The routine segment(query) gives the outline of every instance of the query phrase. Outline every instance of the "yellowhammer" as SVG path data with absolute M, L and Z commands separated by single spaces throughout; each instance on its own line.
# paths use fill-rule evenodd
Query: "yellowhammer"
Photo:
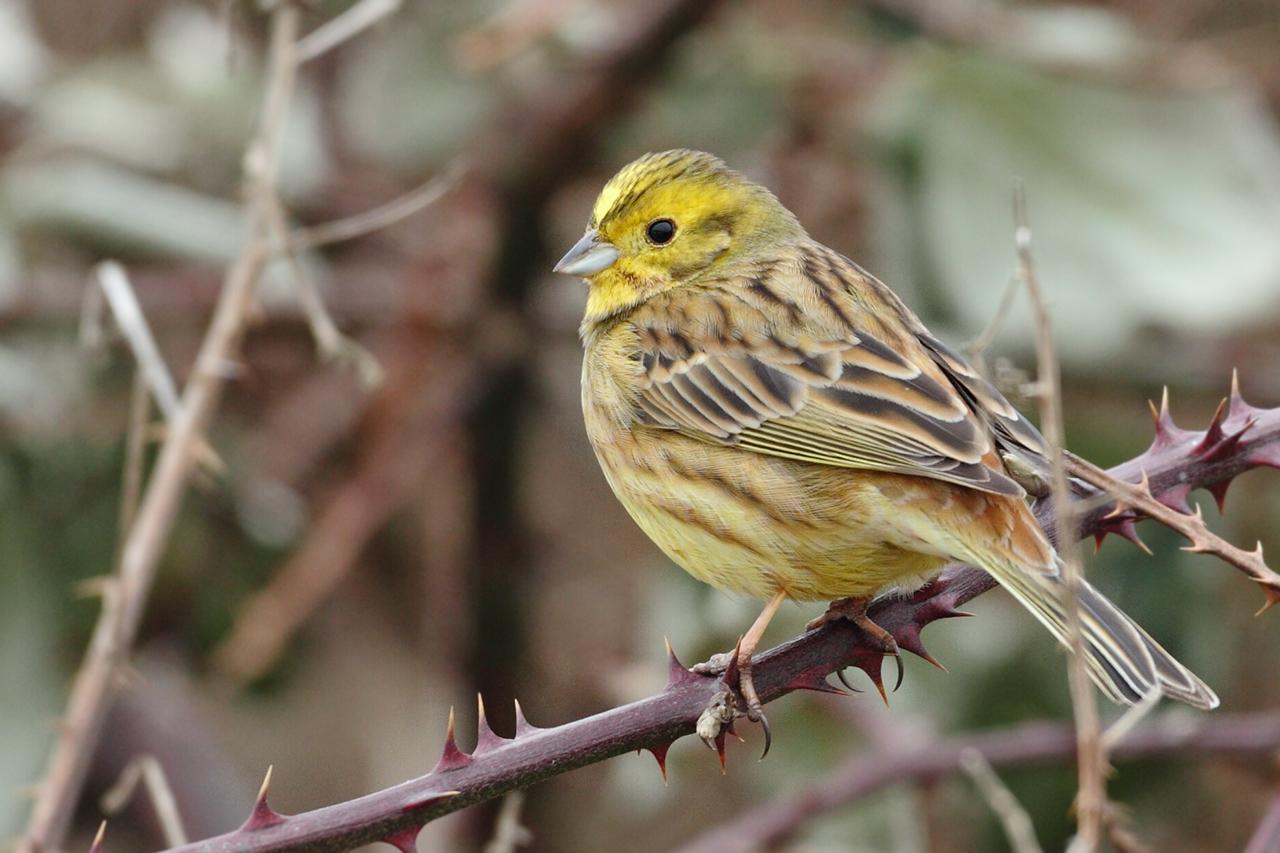
M 949 561 L 964 561 L 988 571 L 1059 639 L 1066 635 L 1059 561 L 1025 501 L 1026 473 L 1045 469 L 1043 440 L 1033 426 L 956 352 L 935 338 L 889 288 L 845 257 L 811 239 L 794 216 L 770 193 L 704 152 L 675 150 L 641 157 L 612 177 L 596 201 L 586 232 L 557 265 L 555 271 L 587 278 L 589 291 L 581 333 L 585 348 L 581 391 L 587 431 L 606 478 L 629 514 L 672 560 L 705 583 L 769 600 L 739 646 L 739 686 L 752 720 L 763 716 L 750 676 L 751 655 L 782 599 L 835 601 L 820 622 L 848 617 L 895 655 L 894 639 L 866 616 L 866 605 L 879 595 L 921 587 Z M 1203 709 L 1217 706 L 1215 693 L 1094 588 L 1084 585 L 1080 604 L 1091 679 L 1114 701 L 1132 704 L 1154 689 Z

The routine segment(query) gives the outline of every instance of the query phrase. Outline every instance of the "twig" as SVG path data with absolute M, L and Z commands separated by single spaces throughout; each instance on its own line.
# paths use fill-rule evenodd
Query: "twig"
M 81 313 L 80 332 L 82 344 L 91 349 L 101 346 L 103 336 L 102 325 L 103 295 L 121 332 L 128 343 L 146 387 L 150 391 L 167 424 L 175 418 L 180 404 L 174 380 L 162 357 L 136 296 L 135 290 L 122 265 L 114 261 L 104 261 L 95 267 L 91 286 L 86 289 Z M 210 472 L 220 475 L 225 469 L 225 465 L 210 445 L 201 437 L 195 449 L 198 461 Z M 132 516 L 134 504 L 125 504 L 122 516 Z M 145 442 L 145 430 L 139 438 Z M 130 485 L 126 481 L 126 495 Z
M 999 820 L 1013 853 L 1042 853 L 1042 849 L 1037 839 L 1030 816 L 1003 782 L 980 751 L 972 747 L 966 747 L 959 752 L 959 766 L 971 779 L 982 796 Z
M 1077 838 L 1085 853 L 1099 849 L 1106 800 L 1105 781 L 1106 767 L 1095 695 L 1087 674 L 1080 602 L 1082 572 L 1075 547 L 1059 547 L 1064 583 L 1068 646 L 1071 652 L 1068 662 L 1069 684 L 1078 741 L 1078 795 L 1076 803 L 1079 831 Z M 1031 247 L 1031 232 L 1027 223 L 1025 196 L 1020 182 L 1014 189 L 1015 240 L 1021 280 L 1025 283 L 1032 306 L 1037 338 L 1037 377 L 1042 430 L 1045 436 L 1051 471 L 1051 494 L 1056 511 L 1055 520 L 1056 541 L 1070 543 L 1075 529 L 1074 509 L 1064 463 L 1065 442 L 1059 369 L 1053 340 L 1051 324 L 1040 288 Z
M 134 521 L 143 485 L 143 472 L 146 443 L 146 433 L 151 399 L 140 367 L 134 371 L 131 387 L 129 417 L 126 429 L 125 458 L 123 467 L 120 509 L 118 521 L 118 543 L 122 546 Z M 120 553 L 116 554 L 116 563 L 118 567 Z
M 484 853 L 513 853 L 519 847 L 529 844 L 532 840 L 532 833 L 520 823 L 520 814 L 524 799 L 523 792 L 515 791 L 505 797 L 500 807 L 493 837 L 485 846 Z
M 95 266 L 93 280 L 99 286 L 87 288 L 81 319 L 81 340 L 85 346 L 95 348 L 100 345 L 102 338 L 102 302 L 98 294 L 104 295 L 118 327 L 128 343 L 141 372 L 165 419 L 171 421 L 176 415 L 180 405 L 176 386 L 170 372 L 161 355 L 123 267 L 115 261 L 104 261 Z
M 408 409 L 395 418 L 379 417 L 366 439 L 354 473 L 326 498 L 304 541 L 276 573 L 269 584 L 239 606 L 232 629 L 211 655 L 215 669 L 239 683 L 252 681 L 272 667 L 290 639 L 354 567 L 367 544 L 392 514 L 426 483 L 432 464 L 453 447 L 443 437 L 454 433 L 464 398 L 461 390 L 474 374 L 443 347 L 414 347 L 396 361 L 400 365 L 380 399 Z
M 285 210 L 278 197 L 273 195 L 269 202 L 266 221 L 271 238 L 276 244 L 281 246 L 291 272 L 296 294 L 322 360 L 348 364 L 354 368 L 364 389 L 375 389 L 384 380 L 384 372 L 374 356 L 358 343 L 340 331 L 326 307 L 315 284 L 302 263 L 297 249 L 290 240 Z
M 1019 277 L 1015 276 L 1007 283 L 996 311 L 989 323 L 976 338 L 963 348 L 970 359 L 981 365 L 984 360 L 984 355 L 994 341 L 1013 306 L 1017 293 L 1021 290 L 1022 282 Z
M 1153 687 L 1142 698 L 1138 703 L 1127 708 L 1123 714 L 1102 733 L 1102 748 L 1105 754 L 1109 754 L 1118 744 L 1122 742 L 1139 722 L 1149 715 L 1159 703 L 1162 697 L 1162 693 L 1158 687 Z
M 228 270 L 219 303 L 168 431 L 153 473 L 121 552 L 118 574 L 104 596 L 103 607 L 84 660 L 72 686 L 67 711 L 37 795 L 30 819 L 18 849 L 27 853 L 57 849 L 65 835 L 119 675 L 138 632 L 157 565 L 194 465 L 193 461 L 227 375 L 226 366 L 235 355 L 244 327 L 246 311 L 270 246 L 264 230 L 265 201 L 274 191 L 278 143 L 294 81 L 293 49 L 298 25 L 298 11 L 292 3 L 280 2 L 273 11 L 266 95 L 257 136 L 248 145 L 245 165 L 249 180 L 249 235 L 239 257 Z
M 1123 481 L 1081 458 L 1072 456 L 1068 460 L 1068 468 L 1073 475 L 1117 499 L 1110 515 L 1115 519 L 1132 519 L 1136 511 L 1183 535 L 1191 544 L 1183 549 L 1190 552 L 1210 554 L 1239 569 L 1261 587 L 1266 597 L 1259 614 L 1280 602 L 1280 577 L 1264 562 L 1262 544 L 1258 543 L 1254 551 L 1246 551 L 1222 539 L 1207 528 L 1198 504 L 1193 512 L 1181 512 L 1158 499 L 1153 492 L 1151 483 L 1145 471 L 1137 484 Z M 1185 491 L 1173 490 L 1164 493 L 1164 500 L 1185 502 Z M 1213 424 L 1220 424 L 1224 406 L 1220 405 Z M 1167 417 L 1167 398 L 1160 417 Z M 1250 424 L 1240 428 L 1242 432 L 1250 428 Z
M 299 40 L 296 46 L 295 57 L 298 64 L 310 61 L 340 45 L 398 11 L 402 4 L 402 0 L 361 0 Z
M 165 841 L 170 846 L 186 844 L 188 838 L 179 813 L 174 795 L 160 762 L 153 755 L 143 755 L 132 760 L 126 766 L 119 779 L 101 798 L 101 806 L 104 813 L 113 815 L 123 809 L 141 781 L 160 821 Z
M 460 158 L 450 163 L 445 170 L 414 189 L 384 204 L 366 211 L 336 220 L 295 229 L 289 238 L 289 245 L 295 251 L 307 250 L 357 238 L 388 227 L 423 210 L 447 195 L 459 182 L 467 170 L 466 161 Z

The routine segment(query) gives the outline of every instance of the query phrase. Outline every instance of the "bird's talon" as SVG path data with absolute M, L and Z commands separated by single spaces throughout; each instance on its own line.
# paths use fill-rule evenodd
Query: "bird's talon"
M 853 686 L 847 679 L 845 673 L 845 669 L 838 669 L 835 673 L 839 681 L 850 691 L 854 693 L 859 693 L 863 692 L 862 690 Z

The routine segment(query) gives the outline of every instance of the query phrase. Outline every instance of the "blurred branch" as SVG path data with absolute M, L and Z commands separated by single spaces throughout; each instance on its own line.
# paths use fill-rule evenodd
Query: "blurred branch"
M 298 64 L 310 61 L 346 42 L 398 11 L 402 4 L 402 0 L 360 0 L 339 15 L 329 20 L 297 42 L 295 57 Z
M 287 217 L 282 203 L 273 196 L 267 212 L 267 226 L 273 242 L 282 247 L 293 278 L 295 292 L 306 319 L 322 361 L 343 363 L 353 367 L 364 389 L 375 389 L 384 379 L 382 368 L 372 354 L 355 341 L 342 333 L 332 318 L 314 282 L 308 274 L 289 235 Z
M 818 781 L 787 797 L 753 807 L 749 812 L 711 829 L 679 849 L 679 853 L 732 853 L 774 848 L 810 824 L 813 818 L 896 784 L 934 780 L 959 771 L 965 753 L 977 753 L 992 767 L 1026 766 L 1072 760 L 1077 746 L 1072 725 L 1037 722 L 984 732 L 930 740 L 909 748 L 877 749 L 849 759 Z M 1220 714 L 1192 719 L 1180 713 L 1139 725 L 1113 755 L 1120 760 L 1177 759 L 1215 756 L 1264 758 L 1280 746 L 1280 711 L 1234 715 Z
M 979 750 L 969 747 L 959 752 L 959 763 L 961 768 L 970 778 L 1001 824 L 1011 849 L 1016 853 L 1043 853 L 1036 836 L 1033 823 L 1025 810 Z
M 384 204 L 366 211 L 336 220 L 295 229 L 289 237 L 289 247 L 295 251 L 311 249 L 357 238 L 388 227 L 432 205 L 454 189 L 466 171 L 466 162 L 458 158 L 448 165 L 445 170 L 414 189 Z
M 1073 843 L 1086 853 L 1098 850 L 1107 800 L 1105 780 L 1107 767 L 1095 694 L 1087 673 L 1080 598 L 1083 582 L 1078 548 L 1061 548 L 1059 552 L 1065 597 L 1063 602 L 1066 618 L 1068 680 L 1077 736 L 1078 793 L 1075 804 L 1079 831 Z M 1062 408 L 1061 380 L 1050 318 L 1041 291 L 1031 243 L 1024 190 L 1020 183 L 1014 187 L 1013 205 L 1019 276 L 1027 290 L 1032 307 L 1036 335 L 1038 399 L 1050 470 L 1051 498 L 1056 509 L 1051 532 L 1057 542 L 1071 541 L 1075 512 L 1064 461 L 1065 433 Z
M 290 2 L 280 2 L 272 14 L 266 90 L 257 132 L 247 146 L 244 165 L 248 180 L 248 236 L 238 258 L 227 271 L 220 300 L 178 407 L 172 418 L 153 473 L 122 548 L 118 569 L 103 591 L 103 607 L 84 660 L 72 686 L 67 710 L 43 779 L 39 785 L 30 820 L 17 849 L 26 853 L 59 849 L 80 794 L 88 765 L 101 734 L 103 721 L 140 626 L 158 563 L 186 488 L 205 428 L 212 416 L 244 329 L 247 309 L 271 244 L 265 222 L 274 192 L 279 143 L 296 76 L 292 53 L 298 29 L 298 9 Z
M 1271 804 L 1246 846 L 1244 853 L 1272 853 L 1280 848 L 1280 794 L 1278 794 Z
M 114 815 L 125 807 L 140 783 L 147 794 L 160 821 L 166 843 L 173 846 L 187 843 L 187 835 L 177 808 L 176 800 L 160 762 L 153 755 L 143 755 L 134 759 L 127 765 L 120 778 L 101 798 L 102 811 L 108 815 Z
M 171 374 L 160 353 L 123 266 L 116 261 L 104 261 L 94 268 L 94 283 L 86 289 L 80 327 L 82 345 L 92 349 L 100 347 L 103 341 L 103 297 L 130 348 L 144 379 L 165 419 L 172 421 L 176 416 L 180 405 L 177 389 Z
M 573 769 L 645 747 L 664 757 L 672 741 L 689 733 L 719 687 L 717 679 L 695 675 L 673 659 L 667 688 L 654 696 L 552 729 L 536 729 L 519 718 L 514 740 L 500 738 L 481 722 L 477 749 L 470 755 L 459 751 L 450 734 L 438 767 L 424 776 L 355 800 L 243 828 L 182 849 L 196 851 L 338 850 L 392 836 L 401 841 L 430 820 Z M 1209 460 L 1192 453 L 1205 434 L 1185 430 L 1180 438 L 1112 470 L 1117 477 L 1140 467 L 1150 472 L 1150 481 L 1213 488 L 1250 468 L 1266 465 L 1280 468 L 1280 409 L 1259 410 L 1238 399 L 1230 417 L 1248 418 L 1252 428 L 1224 455 Z M 826 676 L 849 665 L 877 671 L 883 660 L 878 647 L 847 622 L 840 621 L 781 645 L 757 657 L 753 676 L 761 700 L 769 702 L 798 689 L 830 691 Z M 1172 720 L 1140 725 L 1116 746 L 1116 755 L 1135 757 L 1163 752 L 1178 754 L 1257 753 L 1280 746 L 1280 716 L 1234 717 L 1219 715 L 1189 723 Z M 873 620 L 892 633 L 901 647 L 926 655 L 919 633 L 930 622 L 956 614 L 958 606 L 994 587 L 996 582 L 981 570 L 951 565 L 938 580 L 909 598 L 880 601 L 871 610 Z M 956 751 L 946 756 L 932 748 L 916 753 L 893 749 L 892 754 L 857 763 L 842 803 L 895 781 L 951 771 L 958 762 L 958 747 L 975 744 L 992 765 L 1002 764 L 1002 753 L 980 735 L 958 742 Z M 1107 532 L 1104 506 L 1080 514 L 1077 536 Z M 1052 757 L 1070 756 L 1075 744 L 1070 730 L 1055 726 L 1050 749 Z M 763 808 L 735 821 L 734 832 L 744 831 L 774 812 Z M 1036 505 L 1037 518 L 1047 530 L 1054 530 L 1050 500 Z M 1014 749 L 1025 761 L 1038 760 L 1047 747 Z M 835 787 L 823 785 L 818 810 L 831 807 Z M 771 835 L 753 831 L 748 835 L 756 842 Z
M 434 347 L 412 346 L 398 356 L 393 378 L 378 403 L 385 409 L 395 409 L 395 415 L 379 417 L 365 440 L 354 473 L 328 496 L 304 540 L 266 586 L 241 605 L 230 632 L 213 653 L 213 664 L 220 672 L 241 683 L 254 680 L 273 666 L 289 640 L 355 566 L 362 551 L 391 515 L 429 482 L 432 466 L 453 449 L 448 437 L 454 434 L 472 372 L 456 354 Z

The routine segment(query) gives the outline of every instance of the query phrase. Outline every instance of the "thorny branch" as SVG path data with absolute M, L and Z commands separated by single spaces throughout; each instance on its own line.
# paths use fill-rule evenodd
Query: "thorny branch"
M 459 750 L 450 728 L 442 757 L 431 773 L 364 797 L 292 816 L 276 814 L 261 797 L 246 825 L 232 832 L 178 849 L 185 851 L 263 851 L 340 850 L 382 839 L 408 850 L 422 825 L 440 816 L 576 768 L 638 749 L 649 749 L 663 765 L 671 742 L 689 733 L 719 685 L 717 679 L 692 673 L 672 657 L 666 690 L 645 699 L 550 729 L 533 728 L 520 713 L 514 739 L 499 738 L 481 717 L 477 746 L 471 754 Z M 1244 470 L 1261 466 L 1280 467 L 1280 409 L 1255 409 L 1234 394 L 1223 424 L 1249 424 L 1248 431 L 1221 453 L 1208 456 L 1196 451 L 1209 431 L 1165 431 L 1149 451 L 1109 472 L 1121 480 L 1131 479 L 1144 469 L 1155 495 L 1174 487 L 1219 489 Z M 753 675 L 761 700 L 768 702 L 799 689 L 838 693 L 826 681 L 828 674 L 856 665 L 879 683 L 882 658 L 852 624 L 831 624 L 759 655 Z M 960 615 L 959 606 L 994 587 L 996 582 L 980 570 L 956 565 L 910 598 L 879 601 L 871 610 L 875 622 L 891 632 L 901 647 L 932 661 L 921 640 L 921 630 L 934 620 Z M 1233 718 L 1219 715 L 1189 727 L 1176 742 L 1179 751 L 1263 751 L 1280 743 L 1280 722 L 1270 718 Z M 938 771 L 933 755 L 910 756 L 926 769 L 894 772 L 897 765 L 869 762 L 867 791 L 906 777 L 951 772 L 958 755 Z M 1111 506 L 1096 506 L 1086 497 L 1087 511 L 1080 513 L 1075 533 L 1079 536 L 1113 533 L 1114 518 L 1107 518 Z M 1139 755 L 1145 732 L 1170 731 L 1162 723 L 1139 725 L 1116 749 L 1116 755 Z M 1060 728 L 1054 755 L 1070 754 L 1075 742 L 1068 731 Z M 1037 519 L 1050 531 L 1054 526 L 1050 500 L 1036 504 Z M 1251 743 L 1247 750 L 1226 744 Z M 1230 732 L 1218 742 L 1214 732 Z M 875 781 L 890 770 L 888 781 Z M 984 752 L 993 765 L 1001 762 Z

